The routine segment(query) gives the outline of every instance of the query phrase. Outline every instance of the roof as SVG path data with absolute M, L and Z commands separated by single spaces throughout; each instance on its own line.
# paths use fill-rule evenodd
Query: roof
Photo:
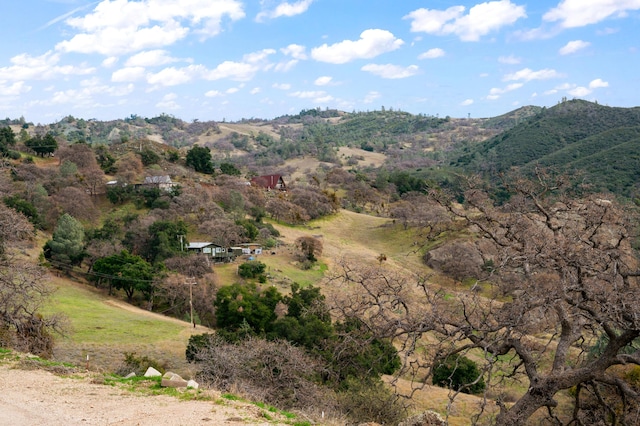
M 190 242 L 187 247 L 189 249 L 201 249 L 208 246 L 212 245 L 214 243 L 208 242 Z
M 170 176 L 166 175 L 162 176 L 149 176 L 145 177 L 144 185 L 145 184 L 168 184 L 172 183 Z
M 278 188 L 278 184 L 282 184 L 284 187 L 284 180 L 282 179 L 282 175 L 276 174 L 270 175 L 258 176 L 251 179 L 251 184 L 265 188 L 270 189 Z

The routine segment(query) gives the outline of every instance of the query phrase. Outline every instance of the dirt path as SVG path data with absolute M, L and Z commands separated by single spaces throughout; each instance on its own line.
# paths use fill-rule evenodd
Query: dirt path
M 211 401 L 182 401 L 175 397 L 165 395 L 145 396 L 118 387 L 92 383 L 100 378 L 90 374 L 75 374 L 71 377 L 59 377 L 47 371 L 14 369 L 9 365 L 0 365 L 0 426 L 77 425 L 134 425 L 145 426 L 168 425 L 238 425 L 242 424 L 259 425 L 276 425 L 289 424 L 276 420 L 277 414 L 266 411 L 254 405 L 219 398 L 219 394 L 212 391 L 204 391 L 211 395 Z

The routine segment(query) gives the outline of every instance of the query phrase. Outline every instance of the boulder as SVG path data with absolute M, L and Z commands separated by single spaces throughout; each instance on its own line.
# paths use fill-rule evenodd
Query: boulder
M 155 377 L 162 376 L 162 373 L 152 367 L 149 367 L 146 371 L 144 375 L 144 377 Z
M 187 386 L 188 388 L 197 389 L 199 388 L 199 384 L 195 381 L 194 380 L 190 380 L 187 382 Z
M 181 387 L 188 387 L 188 382 L 178 375 L 172 372 L 166 372 L 162 377 L 161 386 L 166 387 L 172 387 L 176 388 Z

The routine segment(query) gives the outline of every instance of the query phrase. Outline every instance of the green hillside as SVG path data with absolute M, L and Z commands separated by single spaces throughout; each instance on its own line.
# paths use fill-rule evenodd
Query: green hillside
M 498 173 L 507 171 L 514 167 L 529 171 L 536 163 L 569 172 L 582 171 L 589 182 L 593 183 L 601 189 L 608 189 L 623 195 L 628 195 L 629 184 L 635 179 L 630 173 L 634 168 L 633 161 L 636 151 L 637 139 L 640 134 L 640 108 L 625 108 L 609 107 L 581 100 L 565 101 L 549 109 L 543 109 L 534 117 L 478 145 L 471 147 L 452 161 L 452 165 L 476 172 L 482 170 L 491 169 Z M 614 174 L 605 176 L 608 172 Z

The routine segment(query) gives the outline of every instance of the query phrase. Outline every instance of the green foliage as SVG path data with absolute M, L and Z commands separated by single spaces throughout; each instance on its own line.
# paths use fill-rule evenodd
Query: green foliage
M 134 373 L 138 376 L 142 376 L 150 366 L 161 373 L 165 373 L 166 369 L 166 365 L 145 355 L 141 356 L 138 355 L 134 352 L 125 352 L 123 362 L 122 364 L 115 373 L 121 376 L 125 376 L 131 373 Z
M 36 227 L 40 228 L 42 226 L 42 222 L 38 212 L 35 206 L 30 202 L 16 195 L 12 196 L 8 196 L 3 199 L 5 205 L 13 209 L 27 217 L 32 224 Z
M 152 150 L 148 148 L 146 148 L 139 152 L 139 155 L 144 166 L 149 166 L 153 164 L 157 164 L 160 161 L 161 157 Z
M 58 144 L 54 136 L 49 132 L 43 137 L 39 135 L 36 135 L 25 142 L 25 146 L 33 150 L 37 154 L 42 157 L 48 154 L 55 152 L 58 148 Z
M 237 176 L 241 175 L 241 171 L 235 166 L 230 163 L 224 162 L 220 164 L 220 169 L 222 173 L 228 175 Z
M 150 237 L 144 254 L 147 260 L 152 263 L 159 262 L 184 252 L 183 244 L 187 244 L 185 237 L 188 231 L 186 223 L 182 220 L 174 221 L 157 221 L 150 225 L 148 229 Z
M 108 150 L 106 146 L 101 145 L 95 148 L 96 155 L 96 159 L 101 168 L 105 173 L 109 174 L 117 172 L 115 166 L 116 160 L 111 154 Z
M 213 303 L 216 309 L 216 322 L 218 327 L 232 333 L 246 331 L 246 327 L 250 327 L 250 333 L 257 334 L 268 333 L 272 330 L 273 324 L 276 318 L 275 309 L 282 296 L 275 287 L 270 287 L 263 291 L 254 284 L 235 284 L 220 288 Z
M 187 152 L 186 161 L 186 165 L 193 168 L 197 172 L 208 174 L 214 174 L 214 168 L 211 153 L 209 148 L 195 145 Z
M 246 219 L 236 220 L 236 225 L 242 226 L 245 230 L 246 237 L 251 241 L 253 241 L 257 238 L 259 233 L 259 229 L 253 221 Z
M 100 258 L 93 264 L 93 279 L 99 281 L 108 281 L 111 287 L 124 291 L 128 299 L 132 300 L 135 292 L 140 291 L 148 298 L 150 298 L 155 288 L 154 283 L 154 271 L 151 265 L 139 256 L 130 254 L 126 249 L 117 254 Z
M 80 263 L 84 256 L 84 237 L 85 237 L 83 225 L 69 214 L 65 213 L 59 219 L 55 229 L 51 240 L 47 241 L 44 248 L 45 258 L 62 265 L 76 265 Z
M 6 156 L 9 152 L 9 148 L 15 145 L 15 135 L 13 131 L 10 127 L 0 127 L 0 156 Z
M 185 353 L 185 356 L 188 362 L 194 362 L 199 360 L 198 354 L 207 347 L 213 335 L 212 333 L 206 333 L 204 334 L 199 334 L 190 336 L 188 342 Z
M 238 266 L 238 275 L 244 278 L 256 278 L 263 274 L 266 269 L 266 265 L 259 261 L 254 260 L 252 261 L 250 260 Z
M 433 369 L 433 385 L 459 390 L 464 393 L 475 394 L 483 391 L 486 386 L 484 380 L 481 376 L 481 373 L 475 362 L 463 356 L 450 356 L 435 365 Z

